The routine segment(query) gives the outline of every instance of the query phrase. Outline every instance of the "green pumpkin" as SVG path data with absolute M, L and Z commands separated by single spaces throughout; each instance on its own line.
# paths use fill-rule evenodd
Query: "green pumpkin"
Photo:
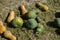
M 37 14 L 41 11 L 38 9 L 33 9 L 34 10 L 31 10 Z
M 23 19 L 21 17 L 17 17 L 13 19 L 15 20 L 12 21 L 13 26 L 16 27 L 22 27 L 23 23 Z
M 35 12 L 36 11 L 29 11 L 26 16 L 28 17 L 26 18 L 36 18 L 37 16 Z
M 36 17 L 36 20 L 39 24 L 41 20 L 40 17 Z
M 37 31 L 38 32 L 42 32 L 44 28 L 42 24 L 38 24 L 36 32 Z
M 26 25 L 27 28 L 32 29 L 36 28 L 37 27 L 37 23 L 35 19 L 28 19 Z
M 56 18 L 55 21 L 56 24 L 55 25 L 59 27 L 60 27 L 60 18 Z

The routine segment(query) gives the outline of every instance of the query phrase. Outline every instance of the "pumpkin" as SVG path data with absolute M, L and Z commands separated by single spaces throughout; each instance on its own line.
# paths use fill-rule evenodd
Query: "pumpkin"
M 23 24 L 23 19 L 21 17 L 17 17 L 13 19 L 15 20 L 12 21 L 12 24 L 16 27 L 21 27 Z
M 32 11 L 37 14 L 41 11 L 40 10 L 36 8 L 37 9 L 33 9 Z
M 26 27 L 30 29 L 33 29 L 37 27 L 37 23 L 35 19 L 28 19 L 26 23 Z
M 37 16 L 35 12 L 36 11 L 29 11 L 26 16 L 28 18 L 34 18 L 34 20 Z
M 55 21 L 56 26 L 60 27 L 60 18 L 56 18 Z
M 42 32 L 44 28 L 42 24 L 38 24 L 36 32 L 37 31 L 38 32 Z
M 7 22 L 9 23 L 13 20 L 15 15 L 14 11 L 10 11 L 10 13 L 8 17 Z
M 40 17 L 36 17 L 36 20 L 39 24 L 41 20 Z

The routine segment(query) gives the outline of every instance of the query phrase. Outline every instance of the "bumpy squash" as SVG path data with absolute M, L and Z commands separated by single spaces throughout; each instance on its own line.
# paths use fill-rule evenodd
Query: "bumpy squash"
M 56 18 L 55 21 L 56 26 L 60 27 L 60 18 Z
M 38 32 L 42 32 L 44 28 L 42 24 L 38 24 L 36 32 L 37 31 Z
M 12 22 L 12 24 L 16 27 L 21 27 L 23 24 L 23 19 L 19 17 L 18 17 L 14 18 L 14 20 Z
M 40 17 L 36 17 L 36 20 L 39 24 L 41 20 Z
M 29 11 L 26 16 L 28 17 L 26 18 L 36 18 L 37 16 L 35 12 L 36 11 Z
M 26 22 L 26 27 L 32 29 L 36 28 L 37 27 L 37 23 L 35 19 L 28 19 L 27 24 Z

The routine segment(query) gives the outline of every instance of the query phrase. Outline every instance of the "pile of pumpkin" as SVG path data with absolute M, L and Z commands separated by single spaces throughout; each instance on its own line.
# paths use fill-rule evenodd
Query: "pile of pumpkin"
M 21 16 L 20 17 L 15 15 L 14 11 L 11 11 L 7 19 L 8 24 L 9 23 L 12 23 L 13 26 L 17 28 L 19 28 L 20 26 L 20 29 L 23 25 L 24 23 L 26 27 L 30 29 L 34 29 L 37 28 L 36 31 L 38 32 L 42 32 L 44 27 L 42 26 L 44 25 L 40 24 L 41 20 L 39 16 L 37 15 L 40 10 L 47 11 L 48 11 L 48 7 L 45 5 L 41 3 L 36 3 L 36 5 L 38 8 L 37 9 L 33 9 L 29 11 L 27 11 L 27 10 L 23 4 L 21 4 L 19 8 L 20 8 L 21 15 L 20 13 Z
M 42 32 L 44 28 L 42 24 L 40 24 L 41 20 L 39 16 L 37 15 L 39 11 L 39 10 L 48 11 L 48 7 L 45 5 L 41 3 L 37 3 L 36 6 L 37 4 L 37 9 L 35 9 L 28 11 L 27 10 L 24 5 L 21 4 L 20 6 L 21 12 L 21 16 L 20 17 L 15 15 L 15 12 L 12 10 L 11 10 L 9 15 L 7 19 L 7 21 L 10 25 L 10 22 L 14 27 L 19 28 L 20 28 L 25 24 L 26 27 L 30 29 L 35 29 L 35 27 L 37 32 Z M 17 40 L 15 36 L 13 35 L 12 34 L 9 30 L 8 32 L 2 21 L 0 19 L 0 34 L 4 34 L 4 37 L 9 38 L 11 40 Z

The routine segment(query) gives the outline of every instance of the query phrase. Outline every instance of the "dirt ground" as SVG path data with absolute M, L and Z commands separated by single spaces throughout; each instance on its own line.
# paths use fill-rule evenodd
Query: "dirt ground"
M 10 30 L 14 36 L 15 35 L 17 38 L 17 40 L 60 40 L 60 34 L 58 33 L 59 29 L 58 27 L 54 25 L 54 19 L 58 17 L 60 17 L 59 14 L 60 16 L 59 12 L 60 14 L 60 0 L 0 0 L 0 20 L 4 20 L 3 21 L 8 30 Z M 36 2 L 40 2 L 46 4 L 49 8 L 50 9 L 46 12 L 42 12 L 42 10 L 39 14 L 39 17 L 42 19 L 44 27 L 44 31 L 41 33 L 34 33 L 34 31 L 33 30 L 29 30 L 25 28 L 13 28 L 13 27 L 8 25 L 5 21 L 8 14 L 10 10 L 14 10 L 17 16 L 19 16 L 19 14 L 18 7 L 19 7 L 21 3 L 25 5 L 28 11 L 29 10 L 36 8 L 35 5 Z M 0 36 L 0 40 L 9 40 L 5 38 L 1 35 Z

